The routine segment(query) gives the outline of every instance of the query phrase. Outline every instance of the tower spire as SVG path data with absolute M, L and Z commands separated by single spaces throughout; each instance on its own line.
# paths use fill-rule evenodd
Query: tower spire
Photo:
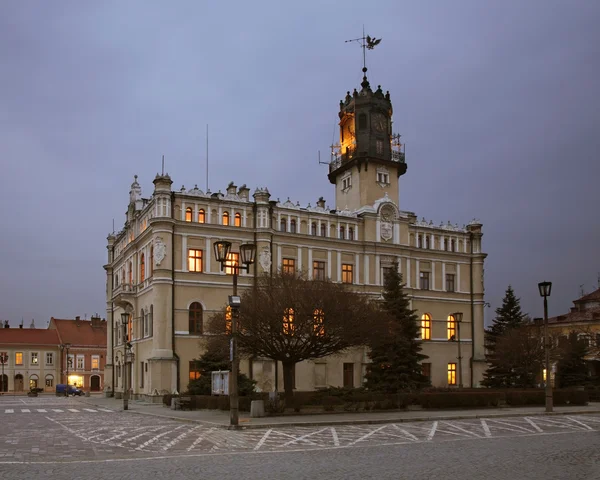
M 354 42 L 358 42 L 363 51 L 363 81 L 366 81 L 366 74 L 367 70 L 366 63 L 366 49 L 372 50 L 381 42 L 381 38 L 370 37 L 369 35 L 365 35 L 364 24 L 363 26 L 363 33 L 362 37 L 346 40 L 345 43 Z

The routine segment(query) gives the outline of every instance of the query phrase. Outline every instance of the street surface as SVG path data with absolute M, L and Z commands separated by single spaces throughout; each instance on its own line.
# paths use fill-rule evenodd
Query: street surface
M 600 479 L 600 415 L 568 415 L 416 422 L 378 425 L 349 425 L 330 427 L 283 427 L 232 431 L 214 427 L 92 406 L 75 398 L 45 396 L 36 398 L 4 396 L 0 401 L 0 479 L 43 478 L 137 479 L 157 474 L 174 478 L 299 479 L 407 478 L 419 480 L 443 476 L 452 479 Z

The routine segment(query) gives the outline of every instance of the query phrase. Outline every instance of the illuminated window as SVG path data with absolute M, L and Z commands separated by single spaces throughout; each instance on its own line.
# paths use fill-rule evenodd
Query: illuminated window
M 97 355 L 93 355 L 91 359 L 91 366 L 92 370 L 98 370 L 99 368 L 99 356 Z
M 353 283 L 353 265 L 351 264 L 342 264 L 342 283 L 346 283 L 351 284 Z
M 201 370 L 197 361 L 189 361 L 189 380 L 191 381 L 196 380 L 200 378 L 202 374 L 202 370 Z
M 294 311 L 291 307 L 284 310 L 283 323 L 283 334 L 293 336 L 295 331 L 294 318 Z
M 446 291 L 451 292 L 455 292 L 455 275 L 453 274 L 446 274 Z
M 15 365 L 23 365 L 23 353 L 21 352 L 16 352 L 15 355 Z
M 204 209 L 200 209 L 198 213 L 198 223 L 205 223 L 205 211 Z
M 430 286 L 429 281 L 430 275 L 429 277 L 429 272 L 420 272 L 420 289 L 425 290 L 429 290 Z
M 188 270 L 191 272 L 202 272 L 203 264 L 203 251 L 196 249 L 188 249 Z
M 225 273 L 231 275 L 235 273 L 238 269 L 239 265 L 239 253 L 235 252 L 230 252 L 227 257 L 227 259 L 225 263 Z
M 315 280 L 319 280 L 324 281 L 325 279 L 325 262 L 321 261 L 313 261 L 313 279 Z
M 311 235 L 316 236 L 317 234 L 317 223 L 315 222 L 314 221 L 311 225 Z
M 290 232 L 292 233 L 296 233 L 297 231 L 297 227 L 296 220 L 292 219 L 291 221 L 290 219 Z
M 201 304 L 198 302 L 194 302 L 190 305 L 189 312 L 189 334 L 202 335 L 202 328 L 203 312 Z
M 287 274 L 294 274 L 295 272 L 295 259 L 287 258 L 283 258 L 282 261 L 282 273 Z
M 36 352 L 32 352 L 31 355 L 31 365 L 37 365 L 39 364 L 38 357 L 38 353 Z
M 431 318 L 429 314 L 423 314 L 421 318 L 421 339 L 424 340 L 431 340 Z
M 236 213 L 234 219 L 234 226 L 239 227 L 241 226 L 241 215 L 240 213 Z
M 140 282 L 144 282 L 145 278 L 145 257 L 143 253 L 142 253 L 140 257 Z
M 447 319 L 447 336 L 448 340 L 455 340 L 456 336 L 456 323 L 455 319 L 453 315 L 449 315 Z
M 225 315 L 225 333 L 230 334 L 232 330 L 232 311 L 231 306 L 227 306 L 226 308 Z
M 457 364 L 455 363 L 448 363 L 448 385 L 456 385 L 456 372 Z
M 324 336 L 325 332 L 324 321 L 324 314 L 323 310 L 319 309 L 315 309 L 313 313 L 314 327 L 314 331 L 316 336 Z
M 53 375 L 49 374 L 45 376 L 45 386 L 48 387 L 53 387 L 54 385 L 54 379 Z
M 189 208 L 186 208 L 185 217 L 185 221 L 188 222 L 192 222 L 192 219 L 193 211 L 191 207 L 187 207 Z
M 227 212 L 223 212 L 222 217 L 222 224 L 226 226 L 230 225 L 229 224 L 229 213 Z

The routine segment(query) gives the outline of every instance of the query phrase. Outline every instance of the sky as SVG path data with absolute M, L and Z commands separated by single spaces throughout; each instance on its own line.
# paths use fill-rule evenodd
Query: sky
M 488 255 L 485 266 L 486 322 L 490 321 L 511 283 L 525 312 L 534 317 L 543 315 L 537 282 L 553 281 L 549 315 L 567 312 L 573 299 L 596 288 L 600 266 L 600 218 L 598 207 L 598 184 L 600 177 L 600 1 L 587 0 L 469 0 L 414 2 L 382 1 L 235 1 L 229 2 L 126 0 L 94 2 L 33 0 L 26 2 L 0 2 L 0 225 L 0 319 L 45 327 L 50 317 L 105 316 L 106 235 L 123 227 L 133 174 L 137 174 L 145 197 L 149 197 L 163 154 L 174 188 L 206 187 L 206 124 L 209 128 L 209 188 L 224 191 L 230 181 L 250 187 L 268 187 L 273 197 L 314 204 L 321 195 L 334 208 L 334 190 L 317 158 L 327 159 L 330 144 L 336 139 L 339 101 L 361 83 L 362 53 L 357 43 L 344 43 L 365 33 L 383 40 L 367 57 L 369 82 L 390 92 L 394 110 L 394 129 L 405 140 L 408 170 L 400 179 L 400 208 L 434 221 L 464 224 L 477 217 L 483 224 L 483 249 Z

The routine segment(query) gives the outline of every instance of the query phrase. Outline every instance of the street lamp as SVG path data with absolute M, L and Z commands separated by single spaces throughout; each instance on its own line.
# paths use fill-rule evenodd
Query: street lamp
M 61 345 L 61 349 L 64 353 L 66 350 L 65 362 L 66 360 L 66 382 L 65 380 L 66 387 L 65 392 L 65 396 L 68 396 L 69 392 L 69 349 L 72 345 L 69 343 L 65 343 Z
M 230 355 L 232 364 L 229 389 L 230 407 L 230 426 L 238 427 L 239 420 L 238 378 L 239 366 L 239 361 L 237 349 L 237 321 L 239 314 L 240 303 L 240 298 L 237 293 L 237 284 L 238 274 L 240 270 L 248 272 L 255 259 L 256 248 L 253 243 L 249 243 L 241 244 L 239 248 L 240 262 L 231 261 L 229 265 L 226 265 L 230 252 L 232 244 L 227 241 L 216 241 L 213 246 L 216 259 L 221 265 L 221 272 L 226 266 L 231 269 L 233 277 L 233 295 L 229 296 L 229 305 L 231 308 L 231 328 Z
M 8 359 L 8 355 L 3 353 L 0 353 L 0 363 L 2 366 L 2 371 L 0 379 L 0 394 L 4 394 L 5 389 L 4 376 L 4 366 Z
M 462 377 L 462 365 L 461 344 L 460 327 L 462 320 L 463 316 L 463 312 L 456 312 L 452 314 L 456 323 L 457 329 L 458 358 L 458 383 L 459 388 L 463 388 Z
M 551 295 L 552 282 L 543 281 L 539 283 L 538 286 L 540 295 L 544 298 L 544 341 L 545 363 L 546 370 L 545 389 L 545 400 L 546 412 L 553 412 L 553 396 L 551 380 L 550 353 L 548 323 L 547 297 Z

